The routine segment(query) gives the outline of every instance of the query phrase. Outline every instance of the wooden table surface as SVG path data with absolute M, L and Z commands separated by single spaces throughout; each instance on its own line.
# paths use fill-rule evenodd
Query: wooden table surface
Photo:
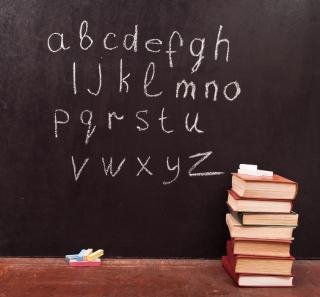
M 167 260 L 105 259 L 101 267 L 69 267 L 63 259 L 51 258 L 0 258 L 0 297 L 105 297 L 193 297 L 204 296 L 267 297 L 275 296 L 284 297 L 290 296 L 303 297 L 320 297 L 320 260 L 295 261 L 294 272 L 296 276 L 294 288 L 237 288 L 221 266 L 220 261 L 214 260 Z

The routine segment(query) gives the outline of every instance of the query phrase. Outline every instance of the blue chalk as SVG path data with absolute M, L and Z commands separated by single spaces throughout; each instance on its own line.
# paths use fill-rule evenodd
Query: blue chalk
M 65 256 L 65 259 L 69 261 L 72 260 L 77 260 L 79 255 L 82 253 L 82 256 L 86 251 L 86 249 L 83 249 L 79 252 L 81 253 L 76 254 L 68 255 Z

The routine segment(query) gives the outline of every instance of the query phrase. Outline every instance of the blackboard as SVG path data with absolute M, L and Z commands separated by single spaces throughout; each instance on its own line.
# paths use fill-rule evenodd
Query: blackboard
M 1 2 L 0 35 L 0 126 L 0 255 L 5 256 L 60 256 L 86 247 L 104 248 L 108 257 L 188 257 L 214 258 L 223 255 L 228 234 L 225 221 L 227 191 L 231 184 L 230 172 L 235 171 L 239 163 L 252 163 L 299 182 L 299 192 L 294 208 L 300 215 L 300 227 L 296 230 L 293 254 L 299 258 L 320 257 L 320 242 L 315 230 L 320 223 L 318 191 L 320 161 L 319 118 L 319 57 L 320 5 L 315 1 L 203 1 L 85 1 L 11 0 Z

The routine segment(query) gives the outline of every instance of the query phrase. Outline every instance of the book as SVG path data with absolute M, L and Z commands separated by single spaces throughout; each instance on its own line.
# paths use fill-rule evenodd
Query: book
M 278 200 L 280 199 L 275 200 L 269 199 L 265 200 L 248 198 L 238 196 L 234 191 L 230 190 L 229 189 L 227 203 L 233 211 L 240 212 L 260 212 L 283 213 L 290 213 L 292 209 L 292 205 L 291 201 L 287 200 Z
M 231 213 L 235 216 L 237 216 L 241 224 L 246 225 L 260 225 L 264 226 L 265 225 L 288 226 L 292 226 L 296 227 L 298 224 L 298 214 L 292 211 L 289 213 L 261 213 L 245 212 Z
M 293 276 L 289 276 L 267 275 L 245 274 L 240 274 L 236 273 L 231 265 L 227 256 L 222 256 L 222 264 L 225 270 L 230 276 L 238 286 L 243 287 L 293 287 Z
M 253 176 L 242 174 L 232 173 L 232 190 L 241 197 L 263 199 L 269 198 L 274 199 L 281 199 L 292 200 L 296 197 L 298 186 L 296 182 L 275 174 L 272 176 Z
M 257 239 L 239 238 L 235 238 L 230 242 L 232 242 L 233 252 L 236 255 L 246 255 L 259 256 L 282 257 L 290 257 L 290 250 L 291 240 L 265 240 Z
M 231 265 L 236 273 L 266 274 L 271 275 L 281 275 L 292 276 L 292 268 L 294 260 L 293 256 L 285 257 L 276 257 L 262 256 L 240 255 L 236 255 L 233 253 L 232 242 L 228 240 L 227 245 L 227 255 L 229 259 Z
M 242 237 L 242 238 L 265 239 L 293 240 L 292 234 L 293 234 L 294 227 L 288 226 L 243 226 L 236 217 L 232 216 L 232 214 L 228 213 L 226 215 L 226 221 L 230 234 L 231 238 Z

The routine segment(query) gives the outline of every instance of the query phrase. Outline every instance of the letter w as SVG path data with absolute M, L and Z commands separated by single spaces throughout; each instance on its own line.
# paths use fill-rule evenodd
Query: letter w
M 120 171 L 122 167 L 126 160 L 126 158 L 123 159 L 118 166 L 115 172 L 113 172 L 113 164 L 112 166 L 113 160 L 111 156 L 110 159 L 108 166 L 106 166 L 105 160 L 102 156 L 102 161 L 105 175 L 108 176 L 109 171 L 112 177 L 115 177 Z

